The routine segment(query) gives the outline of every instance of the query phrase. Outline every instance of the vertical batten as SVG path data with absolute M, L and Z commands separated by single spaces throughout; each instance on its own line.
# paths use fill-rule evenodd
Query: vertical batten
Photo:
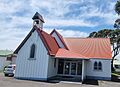
M 28 79 L 34 79 L 32 80 L 36 79 L 43 80 L 47 79 L 47 74 L 48 62 L 48 58 L 49 56 L 47 55 L 47 51 L 40 37 L 39 37 L 37 32 L 35 30 L 23 46 L 18 53 L 17 58 L 17 60 L 15 61 L 17 61 L 15 77 L 17 78 Z M 36 46 L 40 49 L 36 49 L 35 59 L 31 59 L 29 58 L 30 52 L 30 47 L 33 43 L 37 45 Z
M 111 78 L 111 60 L 105 59 L 90 59 L 87 63 L 86 72 L 87 78 L 90 79 L 101 79 L 110 80 Z M 102 70 L 94 70 L 94 66 L 95 60 L 97 62 L 101 62 L 102 64 Z

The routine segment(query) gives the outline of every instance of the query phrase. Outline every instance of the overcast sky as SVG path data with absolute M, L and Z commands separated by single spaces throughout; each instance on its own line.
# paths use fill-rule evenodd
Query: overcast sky
M 113 29 L 113 25 L 114 21 L 118 18 L 117 14 L 114 11 L 114 6 L 116 2 L 116 0 L 0 0 L 0 49 L 6 49 L 15 50 L 16 48 L 28 33 L 31 30 L 33 21 L 32 18 L 35 13 L 35 12 L 39 12 L 43 17 L 45 21 L 44 26 L 44 30 L 48 32 L 51 32 L 52 29 L 57 29 L 63 36 L 68 37 L 84 37 L 88 36 L 90 32 L 95 31 L 106 28 L 111 29 Z

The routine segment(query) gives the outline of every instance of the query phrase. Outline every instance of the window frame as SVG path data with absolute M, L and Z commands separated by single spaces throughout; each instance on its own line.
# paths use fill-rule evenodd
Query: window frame
M 36 59 L 36 45 L 34 43 L 30 46 L 29 59 L 34 59 L 32 60 Z M 33 45 L 34 47 L 34 51 L 32 51 L 33 49 Z M 33 53 L 35 54 L 32 54 Z
M 98 65 L 96 60 L 94 63 L 94 70 L 97 70 Z
M 98 66 L 98 70 L 102 70 L 102 64 L 99 60 Z
M 102 71 L 102 62 L 101 61 L 97 62 L 99 61 L 95 61 L 93 67 L 95 68 L 92 68 L 96 71 Z

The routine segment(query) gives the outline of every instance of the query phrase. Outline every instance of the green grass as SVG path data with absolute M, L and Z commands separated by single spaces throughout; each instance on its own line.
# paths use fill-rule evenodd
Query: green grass
M 112 75 L 116 76 L 120 76 L 120 74 L 113 72 Z

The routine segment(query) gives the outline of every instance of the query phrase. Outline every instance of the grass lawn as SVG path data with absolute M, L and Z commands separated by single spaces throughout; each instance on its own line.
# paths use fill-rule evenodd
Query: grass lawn
M 112 75 L 116 76 L 120 76 L 120 72 L 112 72 Z

